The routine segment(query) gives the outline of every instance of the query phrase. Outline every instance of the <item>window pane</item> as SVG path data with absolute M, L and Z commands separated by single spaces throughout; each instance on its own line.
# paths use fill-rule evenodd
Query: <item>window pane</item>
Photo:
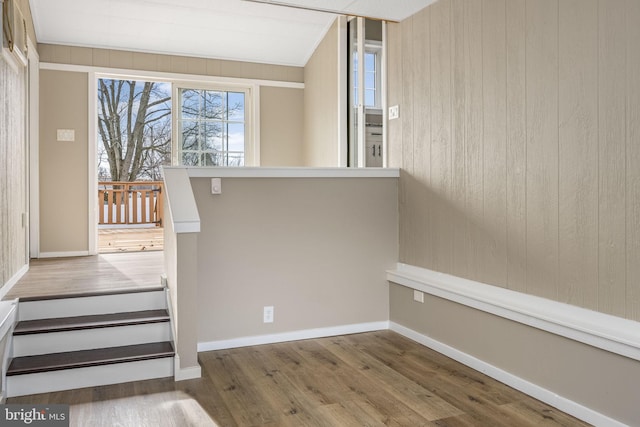
M 244 149 L 244 137 L 245 129 L 243 123 L 228 123 L 228 145 L 227 149 L 230 151 L 242 152 Z
M 191 121 L 181 121 L 182 133 L 182 150 L 198 150 L 198 123 Z
M 227 158 L 227 165 L 230 166 L 244 166 L 244 153 L 239 153 L 229 152 Z
M 189 89 L 184 89 L 181 93 L 181 118 L 196 118 L 199 116 L 201 100 L 201 91 Z
M 205 130 L 204 135 L 204 144 L 202 149 L 207 151 L 216 150 L 220 151 L 223 150 L 223 133 L 222 131 L 223 127 L 222 123 L 218 122 L 208 122 L 203 125 Z
M 375 90 L 365 90 L 365 106 L 372 107 L 376 106 L 375 105 Z
M 182 155 L 182 165 L 187 166 L 199 166 L 198 161 L 199 156 L 197 153 L 187 152 L 183 152 Z
M 244 121 L 245 117 L 245 94 L 236 92 L 228 92 L 228 120 L 233 121 Z
M 224 166 L 222 159 L 222 154 L 219 152 L 213 152 L 209 153 L 203 153 L 202 156 L 202 166 Z
M 375 89 L 376 85 L 375 78 L 375 74 L 373 73 L 365 73 L 365 88 L 368 89 Z
M 210 119 L 223 120 L 224 118 L 226 99 L 226 92 L 210 91 L 205 91 L 204 99 L 205 109 L 205 118 Z
M 370 53 L 365 53 L 365 71 L 375 71 L 376 69 L 375 65 L 376 59 L 376 54 Z

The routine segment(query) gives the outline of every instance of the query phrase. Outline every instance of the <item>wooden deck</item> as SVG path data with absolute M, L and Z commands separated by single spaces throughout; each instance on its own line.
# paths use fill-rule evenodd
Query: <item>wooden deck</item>
M 382 331 L 361 334 L 199 353 L 199 361 L 202 367 L 202 378 L 177 382 L 170 378 L 20 397 L 7 399 L 9 404 L 70 404 L 70 426 L 221 426 L 409 426 L 471 427 L 584 426 L 589 425 L 393 332 Z
M 82 257 L 31 260 L 29 271 L 19 281 L 7 294 L 4 299 L 63 295 L 85 293 L 107 292 L 120 290 L 158 287 L 161 283 L 160 278 L 164 271 L 164 253 L 160 251 L 116 253 Z
M 149 251 L 163 251 L 163 228 L 159 227 L 153 227 L 149 228 L 98 228 L 98 246 L 99 253 L 113 253 L 126 252 Z

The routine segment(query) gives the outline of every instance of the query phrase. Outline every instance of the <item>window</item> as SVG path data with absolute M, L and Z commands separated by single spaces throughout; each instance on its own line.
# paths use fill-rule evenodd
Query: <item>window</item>
M 178 163 L 187 166 L 245 166 L 246 148 L 249 141 L 249 89 L 231 90 L 178 88 L 178 110 L 177 117 L 178 139 Z
M 380 74 L 380 49 L 368 46 L 364 54 L 364 61 L 365 65 L 364 74 L 364 106 L 368 108 L 377 109 L 381 109 L 381 99 L 379 91 L 381 75 Z M 354 52 L 353 72 L 354 92 L 354 106 L 357 106 L 358 98 L 358 61 L 357 52 Z

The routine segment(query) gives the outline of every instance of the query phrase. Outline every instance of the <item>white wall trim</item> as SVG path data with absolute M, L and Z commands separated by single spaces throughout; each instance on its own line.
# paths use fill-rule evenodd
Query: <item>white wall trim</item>
M 172 226 L 174 233 L 195 233 L 200 231 L 200 217 L 188 174 L 185 167 L 164 167 L 163 171 L 166 199 L 172 221 Z
M 180 381 L 201 378 L 202 374 L 202 370 L 200 365 L 184 368 L 180 368 L 180 359 L 177 352 L 174 357 L 174 381 Z
M 94 73 L 122 77 L 127 77 L 143 79 L 174 80 L 184 82 L 197 82 L 229 84 L 255 85 L 286 88 L 304 89 L 304 83 L 297 82 L 246 78 L 216 76 L 208 75 L 186 74 L 140 70 L 114 68 L 43 62 L 40 62 L 40 69 L 47 70 L 77 72 Z
M 88 256 L 91 254 L 87 251 L 68 251 L 64 252 L 41 252 L 39 258 L 60 258 L 71 257 Z
M 261 166 L 261 106 L 260 104 L 261 100 L 260 85 L 253 85 L 251 88 L 252 116 L 250 120 L 252 124 L 251 129 L 251 137 L 250 135 L 251 144 L 249 152 L 251 157 L 250 163 L 244 163 L 253 166 Z
M 404 336 L 430 348 L 503 383 L 575 417 L 597 426 L 625 427 L 625 424 L 561 396 L 557 394 L 485 362 L 470 355 L 394 322 L 390 322 L 390 329 Z
M 0 301 L 5 296 L 22 277 L 28 272 L 29 268 L 29 264 L 24 264 L 0 289 Z
M 269 344 L 309 339 L 319 338 L 342 335 L 375 331 L 384 330 L 389 329 L 389 321 L 374 322 L 346 325 L 332 327 L 311 329 L 294 331 L 275 334 L 243 337 L 231 339 L 198 343 L 198 352 L 219 350 L 257 345 Z
M 338 35 L 337 40 L 338 44 L 337 48 L 338 58 L 337 57 L 338 65 L 338 88 L 337 99 L 338 103 L 337 110 L 338 136 L 337 134 L 338 148 L 338 167 L 348 167 L 348 118 L 349 114 L 348 107 L 348 101 L 349 97 L 348 92 L 348 47 L 347 16 L 338 16 Z
M 276 168 L 268 167 L 187 167 L 186 169 L 190 178 L 211 178 L 215 177 L 222 178 L 399 178 L 399 169 L 393 168 L 317 168 L 295 167 Z M 165 170 L 174 168 L 172 167 L 165 167 Z
M 89 255 L 96 255 L 98 252 L 98 213 L 96 207 L 96 200 L 98 200 L 98 182 L 97 159 L 97 77 L 95 73 L 91 72 L 88 76 L 88 184 L 88 243 L 87 241 Z
M 28 55 L 29 65 L 28 69 L 29 107 L 29 120 L 28 139 L 29 163 L 28 168 L 29 172 L 28 189 L 29 198 L 27 210 L 29 218 L 29 256 L 32 258 L 38 258 L 40 249 L 40 239 L 39 190 L 39 84 L 39 59 L 35 44 L 28 37 Z
M 395 283 L 505 318 L 614 353 L 640 361 L 640 322 L 633 321 L 559 302 L 498 287 L 410 265 L 398 263 L 396 270 L 387 270 L 387 280 Z

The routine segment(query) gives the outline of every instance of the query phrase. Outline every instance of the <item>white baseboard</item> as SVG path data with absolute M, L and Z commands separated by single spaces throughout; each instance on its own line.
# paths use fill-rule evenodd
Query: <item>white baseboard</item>
M 5 296 L 22 277 L 28 272 L 29 268 L 29 264 L 26 264 L 20 268 L 16 274 L 9 279 L 0 289 L 0 301 Z
M 180 381 L 201 378 L 202 374 L 201 366 L 199 365 L 194 366 L 186 368 L 180 368 L 180 359 L 177 353 L 174 357 L 174 381 Z
M 72 257 L 89 256 L 91 252 L 87 251 L 69 251 L 67 252 L 42 252 L 39 254 L 39 258 L 61 258 Z
M 425 335 L 419 333 L 394 322 L 390 322 L 390 329 L 404 336 L 430 348 L 503 383 L 575 417 L 594 425 L 606 427 L 626 427 L 626 425 L 582 405 L 558 395 L 551 391 L 529 382 L 519 377 L 494 366 Z
M 387 271 L 388 281 L 511 320 L 636 360 L 640 361 L 640 322 L 630 320 L 559 302 L 502 288 L 410 265 L 399 263 L 396 269 Z
M 383 330 L 389 329 L 389 321 L 375 322 L 347 325 L 332 327 L 303 330 L 267 335 L 251 336 L 225 340 L 198 343 L 198 352 L 217 350 L 257 345 L 268 344 L 317 338 Z

